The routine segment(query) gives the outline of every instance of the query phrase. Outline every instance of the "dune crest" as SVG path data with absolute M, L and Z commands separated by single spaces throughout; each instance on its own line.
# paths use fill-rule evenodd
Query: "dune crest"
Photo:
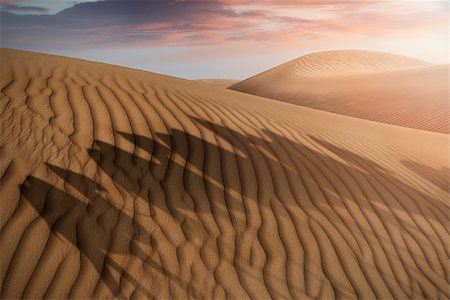
M 2 49 L 0 75 L 0 193 L 0 262 L 1 298 L 209 298 L 293 298 L 297 299 L 316 298 L 449 298 L 449 171 L 446 135 L 382 124 L 314 110 L 161 75 L 103 64 L 30 52 Z
M 364 119 L 396 125 L 443 133 L 449 133 L 449 125 L 448 82 L 449 66 L 434 66 L 428 63 L 408 57 L 386 53 L 367 51 L 330 51 L 310 54 L 291 61 L 245 80 L 232 85 L 230 89 L 317 109 Z
M 194 81 L 203 83 L 219 87 L 226 88 L 227 88 L 236 83 L 240 81 L 239 80 L 231 79 L 222 79 L 218 78 L 216 79 L 200 79 L 194 80 Z
M 372 51 L 352 50 L 341 50 L 339 51 L 326 51 L 309 54 L 293 60 L 262 73 L 268 75 L 271 73 L 281 76 L 288 72 L 290 76 L 310 78 L 316 78 L 349 75 L 358 75 L 402 70 L 420 67 L 431 66 L 431 64 L 420 60 L 404 56 L 388 53 Z

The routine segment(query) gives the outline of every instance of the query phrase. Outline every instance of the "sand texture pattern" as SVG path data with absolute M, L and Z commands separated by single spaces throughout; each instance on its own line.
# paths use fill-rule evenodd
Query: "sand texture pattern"
M 0 143 L 0 206 L 1 298 L 118 298 L 197 299 L 246 298 L 265 299 L 398 298 L 449 298 L 449 197 L 447 135 L 357 119 L 209 86 L 204 84 L 110 65 L 21 51 L 2 49 L 1 54 Z
M 224 88 L 227 88 L 239 82 L 241 80 L 229 79 L 196 79 L 198 80 L 193 80 L 195 81 L 211 85 Z
M 331 112 L 385 123 L 430 131 L 444 133 L 449 133 L 449 77 L 450 71 L 448 65 L 435 66 L 412 58 L 385 53 L 366 51 L 331 51 L 309 54 L 232 85 L 230 89 Z

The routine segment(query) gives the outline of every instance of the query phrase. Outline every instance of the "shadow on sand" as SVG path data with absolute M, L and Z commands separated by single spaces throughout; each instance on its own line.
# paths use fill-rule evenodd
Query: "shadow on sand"
M 215 137 L 229 147 L 222 147 L 185 132 L 174 129 L 169 134 L 158 134 L 153 138 L 120 132 L 116 134 L 134 145 L 135 153 L 129 152 L 102 141 L 95 141 L 93 147 L 87 150 L 101 172 L 106 173 L 121 190 L 148 203 L 150 217 L 152 207 L 157 206 L 180 223 L 188 210 L 197 214 L 213 214 L 218 218 L 227 216 L 237 228 L 246 226 L 246 201 L 255 201 L 260 205 L 270 206 L 271 201 L 280 201 L 283 206 L 298 205 L 310 217 L 313 210 L 321 213 L 331 220 L 346 222 L 335 211 L 334 207 L 344 205 L 353 195 L 345 186 L 349 181 L 359 186 L 360 180 L 370 181 L 379 195 L 375 198 L 358 200 L 361 208 L 373 210 L 372 201 L 379 201 L 391 209 L 405 210 L 428 219 L 434 219 L 443 224 L 449 220 L 441 206 L 433 201 L 433 195 L 428 195 L 401 181 L 380 165 L 363 157 L 322 140 L 309 137 L 316 143 L 334 154 L 333 156 L 296 142 L 274 132 L 262 131 L 267 138 L 242 134 L 220 125 L 197 119 L 198 124 L 213 132 Z M 36 177 L 28 177 L 21 187 L 21 193 L 46 222 L 53 232 L 63 236 L 78 249 L 92 264 L 113 295 L 121 297 L 120 285 L 111 273 L 118 272 L 134 286 L 146 289 L 145 284 L 121 269 L 120 265 L 108 257 L 108 253 L 113 253 L 136 256 L 170 281 L 184 288 L 189 287 L 195 297 L 202 297 L 202 292 L 162 266 L 160 262 L 149 259 L 149 252 L 158 242 L 133 216 L 110 200 L 106 189 L 95 180 L 67 169 L 48 164 L 49 169 L 79 194 L 62 190 Z M 394 214 L 386 213 L 384 217 L 386 222 L 399 223 Z M 339 188 L 332 182 L 344 176 L 348 177 Z M 136 155 L 137 147 L 146 152 L 148 159 Z M 285 194 L 290 194 L 291 201 L 286 199 Z M 411 164 L 419 172 L 419 166 Z M 391 203 L 384 202 L 388 197 Z

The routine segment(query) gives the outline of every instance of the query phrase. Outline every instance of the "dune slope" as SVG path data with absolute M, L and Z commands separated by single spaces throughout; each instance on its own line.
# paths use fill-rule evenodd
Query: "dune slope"
M 449 190 L 446 135 L 399 127 L 341 116 L 156 74 L 74 59 L 3 49 L 1 53 L 0 144 L 0 250 L 1 298 L 175 298 L 332 298 L 449 298 Z
M 427 63 L 411 58 L 385 53 L 365 51 L 330 51 L 307 55 L 235 84 L 230 89 L 301 105 L 313 108 L 360 118 L 402 126 L 449 134 L 449 107 L 448 98 L 449 66 L 433 66 Z
M 225 88 L 229 87 L 234 84 L 238 82 L 239 82 L 239 80 L 231 79 L 197 79 L 199 80 L 194 80 L 194 81 L 203 83 L 219 87 Z

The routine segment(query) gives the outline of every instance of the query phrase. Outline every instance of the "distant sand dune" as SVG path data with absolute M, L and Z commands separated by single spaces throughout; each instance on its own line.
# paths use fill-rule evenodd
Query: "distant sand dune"
M 176 298 L 335 298 L 449 298 L 450 233 L 449 226 L 448 135 L 382 124 L 319 111 L 156 74 L 86 61 L 13 50 L 1 50 L 0 147 L 0 250 L 1 298 Z
M 239 82 L 239 80 L 229 79 L 197 79 L 199 80 L 194 80 L 194 81 L 208 84 L 216 86 L 225 88 L 229 87 L 234 84 L 238 82 Z
M 233 85 L 230 89 L 301 105 L 313 108 L 350 116 L 407 127 L 443 133 L 449 133 L 449 103 L 448 98 L 449 66 L 436 66 L 411 58 L 385 53 L 365 51 L 330 51 L 307 55 L 262 73 Z
M 422 67 L 431 66 L 429 63 L 412 58 L 388 53 L 369 51 L 343 50 L 345 51 L 331 51 L 319 52 L 306 55 L 269 70 L 262 73 L 268 75 L 275 72 L 282 76 L 288 71 L 290 76 L 313 78 L 318 78 L 348 75 L 357 75 L 379 73 Z

